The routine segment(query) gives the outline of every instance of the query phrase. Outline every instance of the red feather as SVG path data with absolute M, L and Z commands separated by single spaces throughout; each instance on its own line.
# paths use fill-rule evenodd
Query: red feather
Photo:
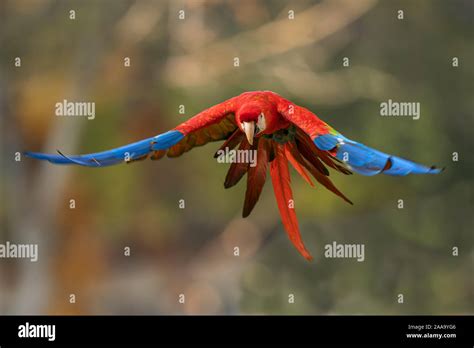
M 227 100 L 219 104 L 213 106 L 197 114 L 193 117 L 182 123 L 176 127 L 174 129 L 179 131 L 185 135 L 187 135 L 200 129 L 207 127 L 220 121 L 225 117 L 230 114 L 234 113 L 236 109 L 240 104 L 239 102 L 240 96 L 238 96 Z
M 257 149 L 257 162 L 255 167 L 249 166 L 247 174 L 247 186 L 242 216 L 245 218 L 250 214 L 259 198 L 266 180 L 266 175 L 269 159 L 268 149 L 269 145 L 268 140 L 264 138 L 260 138 L 257 145 L 255 142 L 251 150 Z
M 293 200 L 290 184 L 290 175 L 287 160 L 284 154 L 283 146 L 276 143 L 274 143 L 275 158 L 271 163 L 270 168 L 270 172 L 275 195 L 282 221 L 289 238 L 298 251 L 308 260 L 312 260 L 312 257 L 305 247 L 300 234 L 296 214 L 294 208 L 289 207 L 290 200 Z
M 353 204 L 343 193 L 338 190 L 332 182 L 329 177 L 323 174 L 318 170 L 309 162 L 305 160 L 302 164 L 310 171 L 310 172 L 318 182 L 324 186 L 329 190 L 346 201 L 347 202 L 352 205 Z
M 249 167 L 249 163 L 239 163 L 235 162 L 231 164 L 224 182 L 224 187 L 229 188 L 237 184 L 247 171 Z M 239 146 L 239 150 L 250 150 L 250 145 L 246 139 L 244 138 Z
M 306 134 L 302 131 L 299 128 L 296 133 L 298 148 L 301 152 L 303 156 L 307 160 L 322 173 L 329 175 L 328 171 L 321 162 L 321 160 L 327 165 L 332 168 L 344 174 L 349 175 L 353 173 L 346 168 L 338 164 L 336 159 L 328 154 L 328 152 L 320 150 Z
M 314 140 L 318 135 L 327 134 L 330 128 L 325 122 L 320 119 L 313 113 L 307 109 L 299 106 L 280 96 L 277 96 L 276 100 L 277 104 L 277 109 L 281 116 L 292 124 L 296 125 L 297 127 L 301 129 Z
M 284 148 L 285 154 L 288 160 L 296 170 L 310 186 L 314 187 L 314 185 L 309 176 L 304 168 L 300 163 L 304 162 L 299 153 L 295 148 L 295 144 L 291 142 L 287 142 L 286 144 L 285 142 Z
M 230 150 L 234 149 L 241 141 L 243 139 L 244 135 L 244 134 L 240 129 L 236 129 L 229 137 L 221 146 L 216 152 L 213 158 L 217 158 L 219 155 L 219 151 L 224 150 L 227 148 Z

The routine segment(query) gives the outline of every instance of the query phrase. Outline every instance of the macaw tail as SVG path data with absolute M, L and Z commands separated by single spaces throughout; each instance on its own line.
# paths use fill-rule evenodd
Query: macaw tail
M 428 167 L 396 156 L 390 155 L 349 139 L 335 131 L 331 133 L 318 136 L 313 141 L 320 150 L 327 151 L 334 157 L 347 165 L 350 170 L 363 175 L 370 176 L 382 173 L 394 176 L 404 176 L 410 174 L 439 174 L 442 170 L 434 166 Z
M 274 159 L 270 165 L 270 172 L 276 200 L 283 224 L 290 240 L 296 248 L 307 260 L 311 260 L 312 257 L 305 247 L 301 237 L 295 211 L 293 204 L 293 198 L 290 183 L 290 176 L 287 159 L 285 156 L 285 151 L 283 145 L 277 143 L 273 143 L 275 155 Z

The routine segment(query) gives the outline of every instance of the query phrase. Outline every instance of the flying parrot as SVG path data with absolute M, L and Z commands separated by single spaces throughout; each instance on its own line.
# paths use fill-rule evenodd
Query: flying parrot
M 302 240 L 293 204 L 293 198 L 290 182 L 289 162 L 305 181 L 314 186 L 309 174 L 319 183 L 347 202 L 353 204 L 346 196 L 335 187 L 329 177 L 328 167 L 343 174 L 349 175 L 353 172 L 370 176 L 382 173 L 394 176 L 404 176 L 410 174 L 438 174 L 442 170 L 433 166 L 429 167 L 395 156 L 387 154 L 347 138 L 319 118 L 306 108 L 299 106 L 271 91 L 255 91 L 243 93 L 205 110 L 169 131 L 140 141 L 106 151 L 83 155 L 67 156 L 58 151 L 58 154 L 49 154 L 26 152 L 26 156 L 59 164 L 74 164 L 90 167 L 99 167 L 148 159 L 157 160 L 165 156 L 177 157 L 197 146 L 201 146 L 213 141 L 224 141 L 216 153 L 215 158 L 220 150 L 256 150 L 256 165 L 252 166 L 248 163 L 231 163 L 223 187 L 229 188 L 235 185 L 247 174 L 247 184 L 242 217 L 248 217 L 259 198 L 265 183 L 268 167 L 282 222 L 290 240 L 299 252 L 308 260 L 312 259 Z

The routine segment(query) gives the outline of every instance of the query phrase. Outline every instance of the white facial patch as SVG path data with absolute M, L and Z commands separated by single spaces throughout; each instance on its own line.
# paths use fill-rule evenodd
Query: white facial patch
M 258 132 L 261 132 L 265 130 L 266 128 L 266 121 L 263 113 L 261 113 L 258 117 L 257 122 Z

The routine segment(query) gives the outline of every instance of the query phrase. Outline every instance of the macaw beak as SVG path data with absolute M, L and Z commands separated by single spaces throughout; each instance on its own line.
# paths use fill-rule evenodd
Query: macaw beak
M 245 134 L 250 145 L 253 145 L 253 140 L 255 132 L 255 122 L 253 121 L 249 122 L 242 122 L 242 127 Z

